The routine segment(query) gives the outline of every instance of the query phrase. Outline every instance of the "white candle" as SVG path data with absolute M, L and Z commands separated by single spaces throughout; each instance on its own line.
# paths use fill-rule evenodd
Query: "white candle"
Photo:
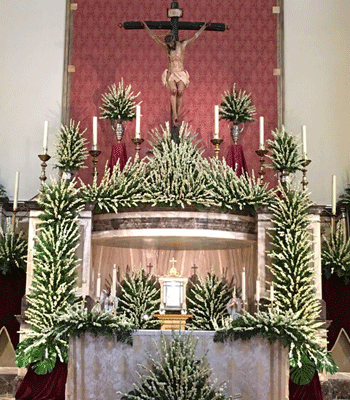
M 307 158 L 307 150 L 306 133 L 306 127 L 304 124 L 302 127 L 302 142 L 303 148 L 302 146 L 303 155 L 303 159 L 306 160 Z
M 336 215 L 336 175 L 332 175 L 332 214 L 335 215 Z
M 270 301 L 273 302 L 274 300 L 274 286 L 272 283 L 270 286 Z
M 244 266 L 242 273 L 242 301 L 246 302 L 246 279 L 245 268 Z
M 115 298 L 116 294 L 116 289 L 117 273 L 116 266 L 114 263 L 112 278 L 112 283 L 111 294 L 113 299 Z
M 259 276 L 256 282 L 256 300 L 258 304 L 260 301 L 260 283 Z
M 93 118 L 93 143 L 92 148 L 93 150 L 97 150 L 97 118 L 95 115 Z
M 44 127 L 43 144 L 43 154 L 47 154 L 48 146 L 48 135 L 49 123 L 50 122 L 46 121 L 44 123 Z
M 259 119 L 259 133 L 260 149 L 263 150 L 264 150 L 264 117 L 261 116 Z
M 19 183 L 19 176 L 20 174 L 18 170 L 16 173 L 15 180 L 14 197 L 13 207 L 13 211 L 15 211 L 17 210 L 18 202 Z
M 142 106 L 138 105 L 136 107 L 136 127 L 135 138 L 137 139 L 141 138 L 140 131 L 140 127 L 141 111 L 141 107 Z
M 101 292 L 101 276 L 99 272 L 98 275 L 97 282 L 96 293 L 96 297 L 99 298 L 100 298 Z
M 216 105 L 214 107 L 214 115 L 215 119 L 214 130 L 214 139 L 219 139 L 219 107 L 220 106 Z

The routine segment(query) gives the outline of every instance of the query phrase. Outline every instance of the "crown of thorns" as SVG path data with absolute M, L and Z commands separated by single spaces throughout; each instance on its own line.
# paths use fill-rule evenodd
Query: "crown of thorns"
M 164 43 L 168 43 L 174 41 L 175 41 L 175 35 L 171 33 L 171 34 L 166 35 L 164 41 L 166 42 Z

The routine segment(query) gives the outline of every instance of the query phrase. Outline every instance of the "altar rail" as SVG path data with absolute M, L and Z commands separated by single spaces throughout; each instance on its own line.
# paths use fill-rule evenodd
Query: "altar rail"
M 126 393 L 133 389 L 133 383 L 139 380 L 137 372 L 144 373 L 140 365 L 147 365 L 148 353 L 155 357 L 155 342 L 159 347 L 161 335 L 171 336 L 172 332 L 149 331 L 142 330 L 134 333 L 133 340 L 133 346 L 117 342 L 113 339 L 103 336 L 94 336 L 88 333 L 78 338 L 71 338 L 69 348 L 69 357 L 68 374 L 66 390 L 66 400 L 113 400 L 122 398 L 117 392 Z M 288 349 L 283 347 L 280 342 L 270 343 L 265 339 L 255 337 L 248 341 L 237 340 L 232 342 L 218 343 L 213 342 L 214 332 L 204 331 L 196 331 L 192 333 L 187 331 L 181 334 L 193 334 L 198 341 L 197 350 L 197 357 L 202 358 L 207 350 L 206 360 L 213 372 L 212 379 L 217 379 L 217 383 L 226 382 L 225 395 L 241 394 L 243 400 L 283 400 L 288 399 Z

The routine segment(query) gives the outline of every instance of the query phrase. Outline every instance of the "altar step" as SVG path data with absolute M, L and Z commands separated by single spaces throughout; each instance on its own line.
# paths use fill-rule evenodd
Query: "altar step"
M 321 385 L 324 398 L 323 400 L 350 400 L 350 373 L 337 373 L 334 375 L 329 377 L 328 381 L 321 382 Z

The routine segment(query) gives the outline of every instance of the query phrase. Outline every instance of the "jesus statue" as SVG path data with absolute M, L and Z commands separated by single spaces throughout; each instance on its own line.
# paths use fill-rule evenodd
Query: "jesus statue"
M 174 126 L 178 126 L 178 118 L 182 104 L 182 97 L 184 88 L 188 87 L 189 83 L 189 75 L 183 66 L 185 51 L 187 45 L 197 39 L 202 32 L 210 25 L 210 22 L 203 24 L 201 28 L 189 39 L 181 41 L 177 41 L 173 33 L 168 34 L 163 40 L 154 34 L 144 21 L 140 22 L 152 38 L 166 49 L 169 62 L 169 65 L 162 75 L 162 83 L 171 91 L 172 125 Z

